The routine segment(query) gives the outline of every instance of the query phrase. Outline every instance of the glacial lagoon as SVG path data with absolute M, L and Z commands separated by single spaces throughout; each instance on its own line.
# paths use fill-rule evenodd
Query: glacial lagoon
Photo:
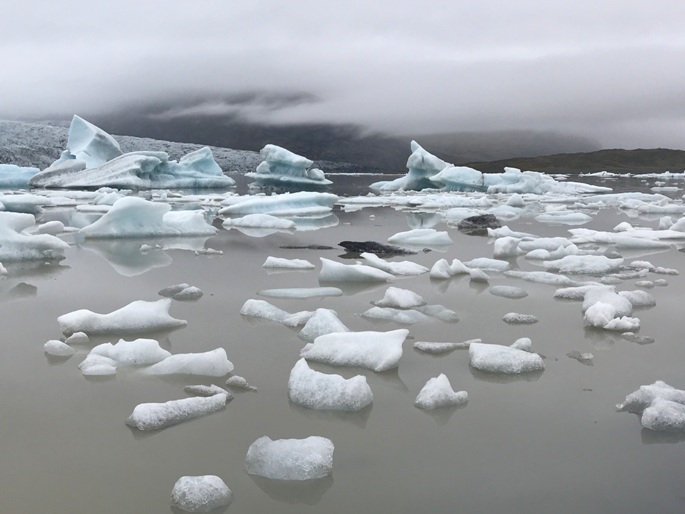
M 448 233 L 454 244 L 387 259 L 390 263 L 408 260 L 430 268 L 441 258 L 465 260 L 493 256 L 493 238 L 465 235 L 432 213 L 405 206 L 336 206 L 328 218 L 301 225 L 305 230 L 278 232 L 260 237 L 222 228 L 211 238 L 79 240 L 72 235 L 61 236 L 70 244 L 61 263 L 4 263 L 8 273 L 0 279 L 0 319 L 5 332 L 0 370 L 3 414 L 0 431 L 3 449 L 0 512 L 105 513 L 169 513 L 171 488 L 181 475 L 218 475 L 233 491 L 234 499 L 227 512 L 339 513 L 360 512 L 416 513 L 551 512 L 681 513 L 685 507 L 681 486 L 685 440 L 681 432 L 655 432 L 641 427 L 638 416 L 616 412 L 616 405 L 639 386 L 659 380 L 684 389 L 681 305 L 685 285 L 682 275 L 650 274 L 617 282 L 616 290 L 634 290 L 636 280 L 665 280 L 649 290 L 657 305 L 633 311 L 640 320 L 639 339 L 622 337 L 621 332 L 587 327 L 578 301 L 554 299 L 555 286 L 510 277 L 488 270 L 489 283 L 473 281 L 463 274 L 447 280 L 432 280 L 427 274 L 396 278 L 392 284 L 319 283 L 320 257 L 348 264 L 356 261 L 337 244 L 346 240 L 385 242 L 396 233 L 426 225 Z M 185 398 L 184 385 L 213 383 L 225 388 L 226 377 L 151 376 L 126 368 L 109 377 L 85 377 L 77 367 L 94 345 L 119 340 L 119 335 L 95 336 L 67 359 L 45 355 L 42 344 L 62 336 L 57 317 L 81 308 L 107 313 L 136 300 L 156 300 L 161 289 L 184 281 L 205 293 L 195 302 L 172 301 L 170 314 L 189 323 L 174 330 L 145 335 L 173 354 L 224 348 L 237 373 L 258 390 L 238 392 L 223 410 L 158 431 L 141 432 L 124 424 L 136 404 Z M 355 413 L 303 409 L 288 399 L 288 378 L 306 342 L 298 337 L 299 329 L 239 314 L 248 299 L 265 300 L 290 313 L 329 307 L 351 331 L 409 329 L 398 368 L 381 372 L 309 362 L 319 372 L 365 376 L 373 393 L 373 404 Z M 275 481 L 247 474 L 244 460 L 250 444 L 265 434 L 273 439 L 323 436 L 335 443 L 332 475 L 305 482 Z M 418 341 L 457 342 L 472 340 L 508 345 L 520 338 L 531 338 L 533 351 L 544 357 L 545 370 L 509 376 L 474 370 L 466 348 L 435 356 L 413 348 Z M 457 313 L 459 322 L 430 321 L 409 325 L 367 319 L 360 315 L 383 297 L 388 285 L 408 289 Z M 572 208 L 592 217 L 582 228 L 611 232 L 620 222 L 656 229 L 663 215 L 639 212 L 608 204 Z M 467 405 L 426 411 L 413 404 L 425 381 L 443 372 L 455 391 L 468 391 Z M 670 203 L 679 203 L 685 181 L 660 178 L 603 179 L 584 179 L 620 191 L 652 192 L 651 187 L 669 186 Z M 613 250 L 627 261 L 647 261 L 657 267 L 683 271 L 682 243 L 676 241 L 667 249 Z M 569 237 L 571 225 L 537 222 L 533 216 L 502 221 L 512 230 L 544 237 Z M 379 177 L 329 175 L 334 193 L 368 202 L 368 185 Z M 261 290 L 338 287 L 344 294 L 301 299 L 260 296 Z M 288 271 L 262 268 L 267 256 L 309 260 L 316 269 Z M 544 271 L 539 263 L 521 256 L 509 259 L 511 270 Z M 488 292 L 492 286 L 517 286 L 529 295 L 511 299 Z M 502 317 L 511 312 L 536 315 L 535 324 L 506 324 Z M 45 207 L 41 220 L 63 219 L 74 207 Z M 573 352 L 594 356 L 586 362 L 567 356 Z M 602 276 L 579 275 L 574 280 L 602 280 Z M 331 246 L 329 250 L 303 248 L 311 245 Z

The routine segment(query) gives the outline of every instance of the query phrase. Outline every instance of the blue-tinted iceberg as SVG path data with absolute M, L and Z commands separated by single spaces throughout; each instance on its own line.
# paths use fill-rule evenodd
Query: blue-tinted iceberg
M 225 175 L 215 160 L 210 149 L 205 147 L 185 155 L 178 161 L 170 160 L 167 152 L 140 151 L 123 154 L 116 140 L 100 128 L 74 115 L 70 129 L 67 147 L 59 159 L 49 167 L 33 176 L 30 181 L 30 186 L 39 187 L 80 188 L 105 186 L 143 189 L 156 188 L 211 188 L 232 186 L 235 182 Z
M 383 181 L 374 183 L 369 186 L 372 190 L 376 190 L 382 192 L 388 192 L 402 190 L 418 190 L 443 187 L 443 184 L 435 181 L 431 178 L 450 165 L 423 149 L 416 141 L 411 141 L 411 148 L 412 153 L 408 159 L 407 163 L 408 173 L 404 176 L 392 181 Z
M 0 164 L 0 188 L 16 189 L 21 188 L 27 188 L 32 177 L 39 172 L 39 168 L 29 167 L 22 167 L 12 164 Z
M 52 235 L 46 234 L 31 235 L 27 231 L 35 226 L 35 219 L 33 215 L 24 213 L 0 212 L 0 261 L 47 260 L 60 260 L 64 258 L 63 253 L 68 247 L 67 243 Z
M 325 174 L 319 168 L 310 168 L 313 162 L 284 148 L 272 144 L 268 144 L 259 152 L 264 160 L 260 163 L 255 172 L 249 172 L 244 175 L 255 179 L 257 183 L 264 185 L 277 186 L 319 187 L 330 185 L 331 181 L 325 178 Z
M 242 215 L 260 213 L 270 214 L 274 216 L 309 216 L 329 213 L 339 197 L 330 193 L 308 192 L 296 192 L 270 196 L 258 196 L 230 198 L 221 203 L 226 206 L 219 210 L 219 215 Z

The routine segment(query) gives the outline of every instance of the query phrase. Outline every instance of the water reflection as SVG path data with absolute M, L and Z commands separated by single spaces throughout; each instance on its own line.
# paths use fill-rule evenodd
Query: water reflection
M 333 484 L 333 477 L 331 476 L 319 479 L 303 481 L 297 481 L 275 480 L 251 475 L 252 479 L 257 486 L 270 497 L 277 501 L 292 504 L 298 504 L 315 505 L 319 503 L 325 493 Z
M 463 409 L 467 404 L 463 404 L 461 405 L 454 406 L 432 409 L 430 410 L 418 409 L 423 411 L 427 415 L 433 418 L 437 424 L 443 426 L 447 424 L 455 413 L 459 410 Z
M 540 370 L 526 373 L 510 374 L 500 373 L 493 373 L 485 372 L 469 366 L 469 369 L 473 377 L 478 380 L 491 383 L 503 384 L 507 384 L 515 382 L 535 382 L 540 379 L 544 372 L 544 370 Z
M 644 428 L 641 431 L 641 437 L 642 443 L 646 445 L 657 444 L 673 444 L 685 441 L 685 432 L 659 432 Z
M 321 420 L 330 421 L 336 424 L 347 424 L 361 428 L 365 428 L 373 407 L 373 403 L 359 411 L 354 412 L 346 411 L 330 410 L 312 409 L 306 408 L 289 401 L 289 405 L 291 410 L 300 414 L 312 420 Z

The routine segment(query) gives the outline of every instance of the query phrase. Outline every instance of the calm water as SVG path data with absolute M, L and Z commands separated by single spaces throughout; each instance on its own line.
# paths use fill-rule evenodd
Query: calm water
M 335 209 L 339 224 L 323 230 L 252 238 L 234 230 L 221 232 L 203 244 L 225 252 L 220 256 L 198 256 L 183 250 L 156 251 L 141 257 L 136 243 L 72 245 L 60 267 L 7 266 L 10 275 L 0 280 L 0 323 L 3 328 L 3 357 L 0 361 L 1 439 L 0 511 L 4 513 L 168 513 L 171 486 L 182 475 L 219 474 L 236 495 L 227 512 L 346 513 L 352 512 L 513 513 L 680 513 L 685 511 L 684 464 L 685 442 L 644 431 L 634 415 L 615 412 L 615 404 L 641 385 L 660 379 L 680 388 L 685 387 L 682 308 L 683 276 L 666 276 L 668 286 L 651 289 L 658 306 L 635 313 L 642 321 L 641 333 L 655 338 L 654 344 L 640 345 L 623 340 L 619 334 L 585 329 L 579 303 L 553 300 L 554 287 L 515 280 L 491 272 L 491 285 L 519 285 L 530 294 L 519 301 L 497 297 L 463 279 L 433 283 L 426 275 L 396 281 L 394 285 L 416 291 L 428 301 L 457 311 L 459 323 L 434 322 L 412 326 L 398 370 L 385 373 L 312 365 L 315 369 L 349 376 L 364 373 L 374 393 L 373 405 L 361 413 L 344 414 L 305 410 L 288 403 L 287 379 L 303 345 L 295 331 L 276 324 L 245 319 L 238 313 L 243 303 L 265 288 L 318 286 L 317 271 L 268 273 L 261 266 L 267 256 L 307 259 L 317 264 L 320 256 L 336 259 L 341 251 L 285 250 L 282 245 L 326 244 L 333 246 L 345 239 L 385 241 L 391 234 L 408 229 L 406 214 L 383 207 L 348 213 Z M 173 302 L 170 314 L 189 321 L 186 328 L 153 336 L 174 353 L 225 348 L 238 373 L 260 389 L 255 393 L 238 393 L 224 411 L 144 436 L 130 430 L 123 422 L 137 404 L 183 398 L 183 386 L 192 383 L 223 383 L 223 379 L 149 378 L 125 371 L 108 380 L 87 380 L 76 367 L 91 346 L 65 361 L 45 357 L 42 343 L 60 337 L 57 316 L 81 308 L 107 313 L 137 299 L 155 300 L 159 289 L 181 281 L 200 287 L 206 294 L 196 303 Z M 275 438 L 329 437 L 335 444 L 333 477 L 310 484 L 286 484 L 252 478 L 242 470 L 248 445 L 263 434 Z M 531 337 L 534 351 L 546 356 L 545 372 L 505 379 L 471 370 L 466 350 L 435 357 L 413 350 L 413 341 L 461 341 L 480 337 L 486 342 L 509 344 L 519 337 Z M 328 306 L 351 330 L 391 330 L 398 325 L 372 322 L 358 316 L 385 293 L 386 284 L 363 289 L 347 288 L 343 297 L 306 300 L 267 300 L 291 312 Z M 469 404 L 461 409 L 427 413 L 412 406 L 426 380 L 445 372 L 455 389 L 469 391 Z M 408 258 L 430 267 L 438 258 L 492 257 L 492 242 L 440 225 L 455 241 L 445 252 L 422 253 Z M 606 209 L 584 227 L 609 229 L 621 221 L 654 226 L 655 221 L 629 219 L 621 212 Z M 566 228 L 524 220 L 507 224 L 513 229 L 544 235 L 567 235 Z M 685 256 L 676 249 L 642 256 L 655 265 L 680 269 Z M 508 326 L 501 317 L 511 311 L 537 315 L 541 322 L 527 326 Z M 574 350 L 595 354 L 593 366 L 585 366 L 565 355 Z M 526 270 L 540 270 L 522 257 L 512 264 Z M 618 286 L 633 290 L 632 280 Z

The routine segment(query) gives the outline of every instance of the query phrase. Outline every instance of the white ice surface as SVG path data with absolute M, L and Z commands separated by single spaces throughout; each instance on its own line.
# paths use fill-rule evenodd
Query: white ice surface
M 416 398 L 414 405 L 426 410 L 463 405 L 468 402 L 468 395 L 466 391 L 454 392 L 448 378 L 443 373 L 436 377 L 429 379 L 423 387 Z
M 60 260 L 64 258 L 63 252 L 70 246 L 65 242 L 53 235 L 45 234 L 32 235 L 27 232 L 35 227 L 35 218 L 31 214 L 8 212 L 0 212 L 0 261 L 5 262 L 31 260 Z
M 126 424 L 143 431 L 161 429 L 195 418 L 215 412 L 224 408 L 228 399 L 228 394 L 216 394 L 210 397 L 194 397 L 160 403 L 143 403 L 136 406 L 131 415 L 126 419 Z
M 372 253 L 365 252 L 360 254 L 360 257 L 364 259 L 366 265 L 377 268 L 393 275 L 408 276 L 413 276 L 422 274 L 428 272 L 428 268 L 413 262 L 409 261 L 394 262 L 385 260 Z
M 67 344 L 61 341 L 57 340 L 48 340 L 44 345 L 44 351 L 46 354 L 58 357 L 65 357 L 73 355 L 77 351 Z
M 94 347 L 83 361 L 79 364 L 79 368 L 84 375 L 103 375 L 116 373 L 116 368 L 127 367 L 140 367 L 155 364 L 171 356 L 170 352 L 161 348 L 156 340 L 140 338 L 132 341 L 119 340 L 116 344 L 104 343 Z
M 228 358 L 224 348 L 216 348 L 216 349 L 204 352 L 175 354 L 168 357 L 155 364 L 144 369 L 144 372 L 153 375 L 195 375 L 204 376 L 221 377 L 233 371 L 234 367 L 233 363 Z
M 184 476 L 178 479 L 174 485 L 171 495 L 171 501 L 173 505 L 186 512 L 208 512 L 219 508 L 228 506 L 232 502 L 233 496 L 232 492 L 220 477 L 213 475 L 205 475 L 201 476 Z
M 473 343 L 469 347 L 470 362 L 473 367 L 480 370 L 493 373 L 516 374 L 544 370 L 544 363 L 540 355 L 512 347 L 493 344 Z
M 259 152 L 264 160 L 260 163 L 255 172 L 249 172 L 244 175 L 254 179 L 258 182 L 270 185 L 313 186 L 322 186 L 331 185 L 331 181 L 325 178 L 325 174 L 320 169 L 310 168 L 313 163 L 308 159 L 276 145 L 268 144 Z
M 389 307 L 399 309 L 409 309 L 426 305 L 426 301 L 418 294 L 409 290 L 391 286 L 386 290 L 382 299 L 374 302 L 374 305 L 381 307 Z
M 332 473 L 334 446 L 329 439 L 317 436 L 311 436 L 305 439 L 283 439 L 273 440 L 266 436 L 263 436 L 250 445 L 245 460 L 245 468 L 248 474 L 278 480 L 291 480 L 300 481 L 324 478 Z
M 387 239 L 390 244 L 416 246 L 445 246 L 453 243 L 447 232 L 442 231 L 438 231 L 434 229 L 413 229 L 411 230 L 397 233 Z
M 386 282 L 393 281 L 395 277 L 391 274 L 376 268 L 360 264 L 355 264 L 347 265 L 321 257 L 322 267 L 319 274 L 319 280 L 323 282 Z
M 334 310 L 320 308 L 315 311 L 314 315 L 310 317 L 300 332 L 299 337 L 305 341 L 312 342 L 318 337 L 322 335 L 337 332 L 348 332 L 349 330 L 340 320 Z
M 288 259 L 268 256 L 262 267 L 266 268 L 289 269 L 302 270 L 311 269 L 315 269 L 315 265 L 308 261 L 303 259 Z
M 268 196 L 254 196 L 240 197 L 236 200 L 232 199 L 225 201 L 228 205 L 219 210 L 219 214 L 226 215 L 264 213 L 274 215 L 303 215 L 324 214 L 330 212 L 334 204 L 338 201 L 339 197 L 329 193 L 307 192 L 299 192 Z

